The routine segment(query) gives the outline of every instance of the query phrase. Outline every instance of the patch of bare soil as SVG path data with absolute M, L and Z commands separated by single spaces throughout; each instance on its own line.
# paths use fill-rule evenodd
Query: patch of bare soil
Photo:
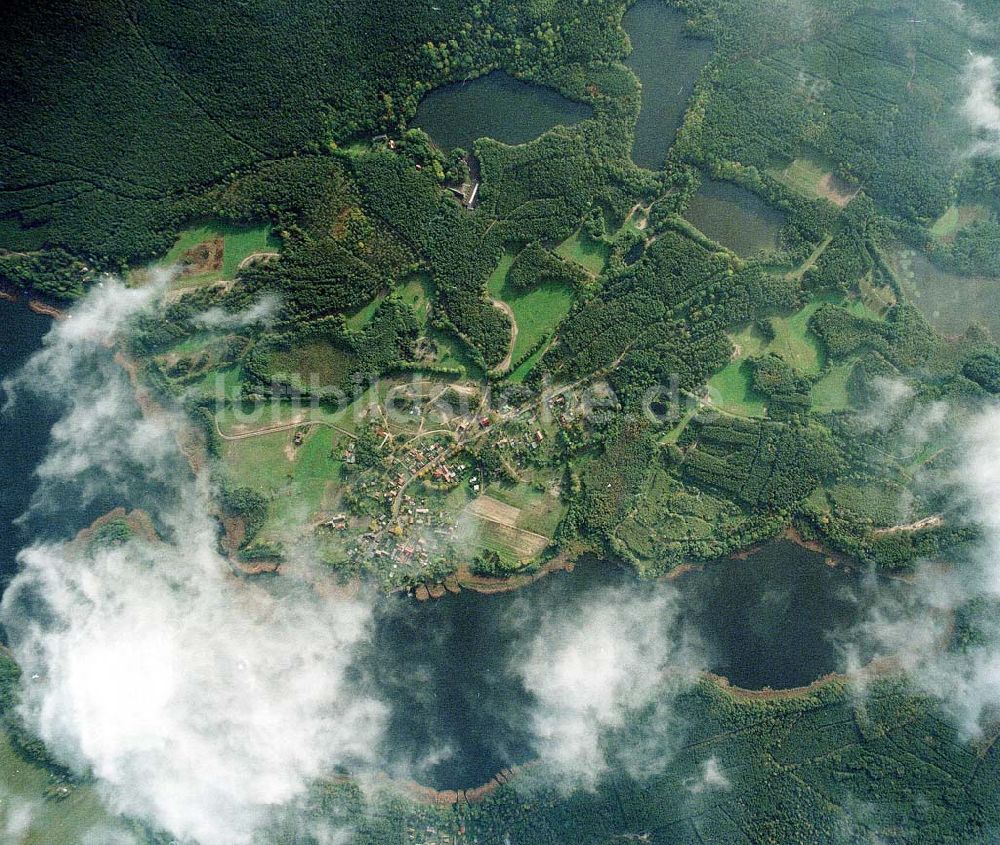
M 184 252 L 180 259 L 181 271 L 181 276 L 192 276 L 210 272 L 218 272 L 222 267 L 224 248 L 224 241 L 220 236 L 192 247 Z
M 79 531 L 75 539 L 79 542 L 88 542 L 102 526 L 114 521 L 122 520 L 127 524 L 134 534 L 152 542 L 159 541 L 159 537 L 148 514 L 141 510 L 126 511 L 125 507 L 117 507 L 93 521 L 90 526 Z
M 817 189 L 820 194 L 837 206 L 843 208 L 855 198 L 862 188 L 850 185 L 850 184 L 831 173 L 827 173 L 817 184 Z
M 944 522 L 943 516 L 936 514 L 914 521 L 912 523 L 877 529 L 872 533 L 877 537 L 879 537 L 901 533 L 914 533 L 922 530 L 941 526 Z

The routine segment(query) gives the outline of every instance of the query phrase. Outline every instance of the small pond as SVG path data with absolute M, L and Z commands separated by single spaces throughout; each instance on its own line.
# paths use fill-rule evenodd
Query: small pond
M 960 335 L 973 323 L 983 325 L 991 332 L 994 339 L 1000 338 L 1000 278 L 961 276 L 940 269 L 923 254 L 908 248 L 900 247 L 893 256 L 894 268 L 899 276 L 906 295 L 936 329 L 947 335 Z
M 439 146 L 450 149 L 458 146 L 471 153 L 474 141 L 482 137 L 490 137 L 508 144 L 521 144 L 532 140 L 557 125 L 571 125 L 592 115 L 591 106 L 568 99 L 552 88 L 520 81 L 503 72 L 495 72 L 471 81 L 451 84 L 432 90 L 418 105 L 416 116 L 411 125 L 425 130 Z
M 704 179 L 683 216 L 710 238 L 743 257 L 751 256 L 761 250 L 773 250 L 779 246 L 780 231 L 784 223 L 784 215 L 766 203 L 758 196 L 735 184 Z

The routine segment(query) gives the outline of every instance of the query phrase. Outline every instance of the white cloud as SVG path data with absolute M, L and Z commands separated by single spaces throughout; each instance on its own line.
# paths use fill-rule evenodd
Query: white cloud
M 717 757 L 713 755 L 704 762 L 699 777 L 690 779 L 685 782 L 685 786 L 691 793 L 696 794 L 713 791 L 727 791 L 731 788 L 731 784 L 723 769 Z
M 277 296 L 268 294 L 261 297 L 257 302 L 238 312 L 230 313 L 218 307 L 209 309 L 193 318 L 192 322 L 201 327 L 212 329 L 224 329 L 237 328 L 260 323 L 268 324 L 272 321 L 280 306 L 280 302 Z
M 956 505 L 949 519 L 959 519 L 961 511 L 983 534 L 976 549 L 964 551 L 944 565 L 928 562 L 921 564 L 908 585 L 880 586 L 878 600 L 862 624 L 853 633 L 853 644 L 846 647 L 849 655 L 871 648 L 880 656 L 890 656 L 918 687 L 937 698 L 967 736 L 979 733 L 984 713 L 1000 704 L 1000 624 L 993 613 L 978 620 L 985 636 L 981 643 L 963 651 L 950 648 L 955 611 L 976 599 L 1000 600 L 1000 407 L 993 406 L 980 412 L 967 424 L 960 450 L 961 461 L 951 480 L 951 493 Z M 859 692 L 864 693 L 865 680 L 862 674 L 858 681 Z M 859 669 L 856 658 L 851 668 Z
M 974 54 L 969 60 L 965 74 L 966 96 L 962 106 L 962 112 L 979 139 L 970 151 L 975 155 L 1000 156 L 1000 102 L 998 102 L 997 90 L 1000 83 L 994 57 Z
M 869 398 L 865 408 L 857 413 L 856 418 L 865 431 L 885 430 L 896 424 L 900 415 L 910 404 L 915 394 L 914 388 L 902 379 L 877 376 L 871 381 Z
M 638 595 L 626 589 L 608 589 L 590 597 L 585 606 L 567 608 L 546 617 L 525 653 L 517 656 L 513 666 L 537 701 L 532 716 L 537 749 L 542 760 L 566 787 L 591 786 L 609 766 L 604 741 L 609 732 L 622 730 L 630 718 L 651 705 L 659 710 L 655 718 L 644 718 L 640 739 L 615 744 L 615 763 L 640 776 L 665 765 L 682 726 L 670 711 L 670 704 L 680 685 L 693 679 L 701 665 L 694 643 L 678 629 L 674 593 L 661 589 L 654 594 Z
M 63 401 L 67 412 L 53 431 L 53 445 L 40 471 L 46 495 L 79 496 L 114 488 L 128 476 L 169 485 L 174 495 L 161 497 L 154 516 L 163 528 L 163 542 L 137 537 L 122 546 L 89 549 L 82 542 L 36 542 L 19 555 L 21 570 L 4 595 L 0 617 L 22 670 L 24 716 L 56 756 L 76 770 L 93 772 L 99 792 L 112 810 L 141 817 L 183 839 L 205 845 L 244 845 L 275 809 L 301 797 L 309 784 L 336 765 L 371 765 L 385 716 L 382 704 L 357 692 L 347 677 L 355 646 L 369 634 L 370 602 L 341 599 L 315 587 L 309 560 L 298 561 L 284 578 L 260 584 L 236 580 L 218 551 L 217 527 L 211 518 L 207 483 L 184 472 L 176 457 L 177 418 L 167 413 L 139 419 L 128 387 L 105 347 L 126 319 L 154 301 L 151 295 L 108 284 L 55 327 L 16 383 L 18 389 L 34 388 Z
M 31 828 L 33 820 L 39 808 L 38 802 L 28 800 L 4 789 L 0 788 L 0 845 L 21 845 Z

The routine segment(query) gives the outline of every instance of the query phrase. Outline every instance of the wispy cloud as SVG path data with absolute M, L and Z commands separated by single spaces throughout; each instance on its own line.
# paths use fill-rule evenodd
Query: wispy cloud
M 280 307 L 280 300 L 274 294 L 267 294 L 251 305 L 237 312 L 228 312 L 219 307 L 211 308 L 193 318 L 192 322 L 198 326 L 211 329 L 229 329 L 258 324 L 271 324 Z
M 969 60 L 965 74 L 966 94 L 961 111 L 978 137 L 970 152 L 974 155 L 1000 156 L 1000 105 L 997 94 L 999 80 L 995 57 L 983 55 L 974 55 Z
M 685 783 L 685 787 L 693 794 L 698 794 L 715 791 L 728 791 L 731 787 L 731 783 L 724 771 L 720 762 L 717 757 L 711 756 L 703 763 L 700 774 L 697 778 L 688 779 Z
M 609 766 L 609 757 L 638 777 L 664 768 L 684 728 L 670 706 L 678 691 L 692 681 L 704 664 L 695 640 L 680 629 L 674 592 L 639 593 L 625 588 L 600 590 L 580 606 L 567 607 L 547 615 L 524 654 L 518 654 L 513 665 L 536 700 L 532 718 L 538 754 L 563 787 L 592 787 Z M 620 735 L 634 716 L 644 729 L 627 737 Z M 605 745 L 610 734 L 619 733 L 613 752 Z M 656 715 L 641 712 L 651 707 L 657 709 Z
M 980 411 L 965 425 L 960 448 L 960 463 L 950 480 L 949 493 L 954 503 L 949 519 L 964 519 L 979 529 L 982 538 L 975 547 L 960 549 L 944 562 L 926 562 L 919 566 L 910 583 L 880 587 L 870 613 L 852 634 L 854 648 L 874 650 L 877 655 L 891 656 L 917 687 L 934 696 L 968 736 L 980 732 L 984 714 L 1000 705 L 1000 625 L 994 612 L 1000 597 L 1000 407 L 992 406 Z M 951 641 L 958 611 L 979 630 L 976 639 L 961 649 Z M 976 603 L 983 603 L 984 612 L 975 613 Z M 859 691 L 864 692 L 864 676 L 860 676 Z
M 243 845 L 276 807 L 298 799 L 310 783 L 337 765 L 370 767 L 384 718 L 384 705 L 358 692 L 348 678 L 354 648 L 368 633 L 371 604 L 362 599 L 345 600 L 315 588 L 309 561 L 303 560 L 279 581 L 258 585 L 235 580 L 218 551 L 217 527 L 210 516 L 208 483 L 180 470 L 176 457 L 177 416 L 138 417 L 129 391 L 105 346 L 125 320 L 153 301 L 145 294 L 108 284 L 53 330 L 18 380 L 17 390 L 39 389 L 62 402 L 66 412 L 53 431 L 53 444 L 41 470 L 47 496 L 77 498 L 93 486 L 112 490 L 129 475 L 169 485 L 174 493 L 153 502 L 164 540 L 136 537 L 118 546 L 100 546 L 71 541 L 36 542 L 19 555 L 21 569 L 4 596 L 0 615 L 23 673 L 23 715 L 56 756 L 74 769 L 93 773 L 100 792 L 112 810 L 146 819 L 180 838 L 206 845 Z

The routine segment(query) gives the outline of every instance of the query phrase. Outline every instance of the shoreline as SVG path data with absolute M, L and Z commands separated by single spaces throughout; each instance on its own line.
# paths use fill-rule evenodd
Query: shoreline
M 699 683 L 707 683 L 734 700 L 746 702 L 764 702 L 805 698 L 828 686 L 844 686 L 856 679 L 867 680 L 887 675 L 898 669 L 898 661 L 891 657 L 877 658 L 853 673 L 832 672 L 818 678 L 804 686 L 780 689 L 765 688 L 757 690 L 740 687 L 732 684 L 723 676 L 707 671 L 699 672 Z M 542 760 L 536 759 L 528 762 L 504 768 L 484 784 L 473 788 L 438 790 L 411 780 L 389 780 L 392 785 L 398 788 L 410 799 L 425 805 L 448 806 L 477 803 L 485 799 L 500 787 L 510 783 L 528 769 L 541 765 Z
M 453 574 L 441 582 L 430 584 L 424 584 L 398 589 L 410 593 L 419 601 L 441 598 L 448 594 L 457 594 L 463 590 L 468 590 L 484 595 L 490 595 L 511 592 L 527 587 L 547 576 L 560 571 L 571 572 L 575 569 L 578 558 L 587 552 L 582 548 L 570 547 L 561 551 L 533 572 L 525 574 L 516 574 L 503 578 L 495 578 L 475 575 L 469 569 L 468 564 L 461 564 Z
M 771 538 L 756 542 L 744 548 L 733 552 L 729 555 L 729 559 L 745 561 L 771 543 L 782 540 L 790 542 L 803 549 L 825 556 L 825 565 L 833 567 L 842 567 L 850 571 L 854 570 L 853 560 L 849 555 L 830 549 L 819 540 L 811 540 L 804 537 L 794 524 L 789 524 L 781 533 Z M 682 564 L 678 569 L 690 565 Z
M 8 285 L 0 283 L 0 300 L 15 303 L 19 303 L 26 300 L 27 307 L 36 314 L 50 317 L 55 320 L 63 320 L 68 318 L 66 310 L 36 296 L 29 295 L 12 288 Z

